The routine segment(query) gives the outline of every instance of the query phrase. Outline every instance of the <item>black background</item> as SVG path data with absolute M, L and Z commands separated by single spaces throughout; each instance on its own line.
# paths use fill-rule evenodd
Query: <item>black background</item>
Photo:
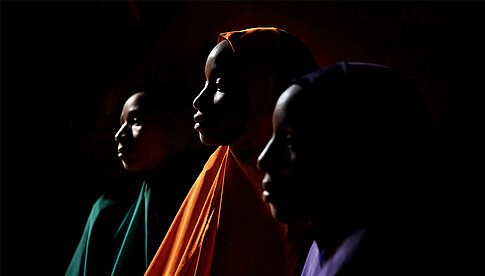
M 456 152 L 481 124 L 475 122 L 481 107 L 477 97 L 481 92 L 481 48 L 478 43 L 483 35 L 483 14 L 485 3 L 473 2 L 158 2 L 109 1 L 103 2 L 1 2 L 1 256 L 2 276 L 17 270 L 20 275 L 41 274 L 57 275 L 63 274 L 78 242 L 92 204 L 103 193 L 106 183 L 122 174 L 113 137 L 117 129 L 122 105 L 129 95 L 149 81 L 167 81 L 189 87 L 194 98 L 204 83 L 203 69 L 207 54 L 216 43 L 218 33 L 258 26 L 275 26 L 286 30 L 300 38 L 313 52 L 322 68 L 341 60 L 380 63 L 402 71 L 417 83 L 430 101 L 431 114 L 436 127 L 448 135 L 442 149 L 446 153 Z M 467 191 L 463 187 L 454 190 L 464 198 L 450 198 L 450 206 L 467 199 Z M 195 149 L 208 152 L 204 146 Z

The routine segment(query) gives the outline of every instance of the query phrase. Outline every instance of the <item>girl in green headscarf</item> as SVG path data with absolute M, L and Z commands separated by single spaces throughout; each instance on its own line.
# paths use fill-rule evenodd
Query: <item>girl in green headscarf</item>
M 189 170 L 178 171 L 195 162 L 198 158 L 182 158 L 182 154 L 192 136 L 184 130 L 190 130 L 190 114 L 185 118 L 180 118 L 182 113 L 180 109 L 175 110 L 177 103 L 168 95 L 140 92 L 131 96 L 124 105 L 120 120 L 120 128 L 114 137 L 118 145 L 118 156 L 127 172 L 133 172 L 137 180 L 125 181 L 131 183 L 117 187 L 115 193 L 107 193 L 100 197 L 94 205 L 87 222 L 82 237 L 65 275 L 142 275 L 147 268 L 187 192 L 195 177 Z M 197 163 L 195 166 L 193 171 L 197 172 Z M 188 128 L 182 123 L 187 123 Z M 190 108 L 190 102 L 186 105 Z

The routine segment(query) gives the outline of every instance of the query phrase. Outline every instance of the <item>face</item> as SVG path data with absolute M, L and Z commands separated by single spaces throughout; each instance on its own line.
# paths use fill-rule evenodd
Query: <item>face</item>
M 116 134 L 115 139 L 118 143 L 118 157 L 122 162 L 125 169 L 129 171 L 146 171 L 154 168 L 162 163 L 169 156 L 173 143 L 173 134 L 165 121 L 163 120 L 161 111 L 149 106 L 150 98 L 144 93 L 137 93 L 129 98 L 124 105 L 120 120 L 121 127 Z
M 273 115 L 273 135 L 258 159 L 258 167 L 265 172 L 265 176 L 263 180 L 263 200 L 269 203 L 271 208 L 272 213 L 275 218 L 285 223 L 298 222 L 307 220 L 310 209 L 311 195 L 311 191 L 310 186 L 312 179 L 307 179 L 307 175 L 304 173 L 310 160 L 310 154 L 312 150 L 305 139 L 302 131 L 295 122 L 296 112 L 293 102 L 301 90 L 300 86 L 296 85 L 292 85 L 281 95 L 275 107 Z
M 228 41 L 222 40 L 211 52 L 206 62 L 205 71 L 206 81 L 203 89 L 195 99 L 193 105 L 197 111 L 194 116 L 195 124 L 194 129 L 198 131 L 200 139 L 204 144 L 211 145 L 231 145 L 241 136 L 245 129 L 249 119 L 250 109 L 250 103 L 248 94 L 243 82 L 241 74 L 238 73 L 235 55 Z
M 332 107 L 327 103 L 315 98 L 310 98 L 302 92 L 302 88 L 297 85 L 291 85 L 279 98 L 273 113 L 273 133 L 272 137 L 258 158 L 258 167 L 265 172 L 263 183 L 263 200 L 269 203 L 274 217 L 284 223 L 290 223 L 301 222 L 314 219 L 324 215 L 327 222 L 342 223 L 341 219 L 355 218 L 366 211 L 365 201 L 370 199 L 366 190 L 368 185 L 361 185 L 364 178 L 363 170 L 369 162 L 365 156 L 357 157 L 353 143 L 353 137 L 347 137 L 345 128 L 350 126 L 344 125 L 337 129 L 332 122 L 339 122 L 338 115 L 332 114 Z

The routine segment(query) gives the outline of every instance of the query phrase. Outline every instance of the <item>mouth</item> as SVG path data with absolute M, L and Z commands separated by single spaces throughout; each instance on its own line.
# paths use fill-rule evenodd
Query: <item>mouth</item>
M 272 183 L 271 177 L 267 174 L 266 174 L 262 182 L 263 191 L 262 193 L 262 197 L 263 201 L 269 203 L 273 201 L 273 196 L 268 188 L 268 186 L 271 186 L 271 181 Z
M 133 150 L 132 149 L 125 146 L 120 146 L 122 147 L 118 147 L 118 158 L 122 159 L 127 157 Z
M 204 128 L 205 130 L 207 123 L 207 116 L 203 115 L 199 110 L 194 116 L 195 125 L 194 123 L 194 129 L 198 131 L 203 131 Z
M 264 202 L 269 203 L 273 201 L 272 198 L 272 196 L 270 192 L 266 190 L 264 190 L 262 194 L 262 198 Z

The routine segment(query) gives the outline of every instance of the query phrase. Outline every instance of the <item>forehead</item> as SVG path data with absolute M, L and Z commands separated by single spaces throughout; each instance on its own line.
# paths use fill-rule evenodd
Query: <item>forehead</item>
M 227 40 L 223 40 L 215 46 L 208 56 L 205 69 L 206 73 L 213 72 L 217 71 L 222 72 L 221 70 L 226 70 L 230 68 L 234 63 L 235 55 L 231 47 L 229 42 Z
M 302 89 L 300 86 L 295 84 L 286 89 L 279 98 L 275 107 L 273 115 L 273 123 L 275 127 L 280 126 L 290 127 L 294 128 L 298 126 L 299 119 L 299 115 L 301 115 L 299 104 L 299 100 Z
M 147 94 L 143 92 L 141 92 L 133 95 L 126 101 L 123 107 L 122 114 L 128 114 L 128 113 L 133 111 L 142 112 L 151 112 L 155 108 L 156 104 L 152 98 Z
M 137 93 L 133 95 L 125 102 L 123 110 L 128 110 L 132 109 L 141 105 L 144 94 L 142 93 Z

